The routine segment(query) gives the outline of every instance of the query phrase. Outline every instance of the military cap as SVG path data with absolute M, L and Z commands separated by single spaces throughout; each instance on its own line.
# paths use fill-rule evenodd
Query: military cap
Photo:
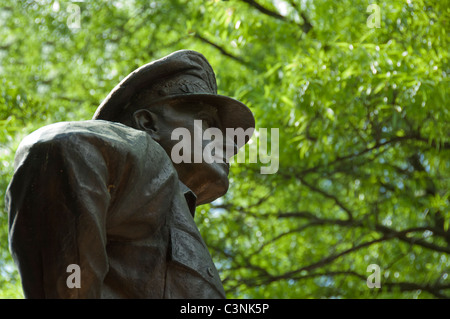
M 245 130 L 255 127 L 255 121 L 251 111 L 244 103 L 232 98 L 217 94 L 217 86 L 214 72 L 209 62 L 201 53 L 190 50 L 180 50 L 162 58 L 144 65 L 135 70 L 127 76 L 113 89 L 96 110 L 93 119 L 99 119 L 113 121 L 117 121 L 118 117 L 129 107 L 135 96 L 145 91 L 148 103 L 147 107 L 164 104 L 171 105 L 181 105 L 196 102 L 202 102 L 217 108 L 222 125 L 222 129 L 229 128 L 241 128 Z

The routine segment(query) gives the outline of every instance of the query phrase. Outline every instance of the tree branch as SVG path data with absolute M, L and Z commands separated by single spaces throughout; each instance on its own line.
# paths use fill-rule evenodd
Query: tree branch
M 286 17 L 283 16 L 277 12 L 270 10 L 264 7 L 255 1 L 253 0 L 241 0 L 244 2 L 250 5 L 259 11 L 264 14 L 283 21 L 286 21 Z
M 313 167 L 304 169 L 298 172 L 297 174 L 302 176 L 309 173 L 316 172 L 322 168 L 329 167 L 344 161 L 359 157 L 365 154 L 384 146 L 394 143 L 409 140 L 416 140 L 424 142 L 427 140 L 416 135 L 405 135 L 407 136 L 395 137 L 391 139 L 380 143 L 376 143 L 374 146 L 366 148 L 356 153 L 352 153 L 347 155 L 341 156 L 336 157 L 336 159 L 324 166 L 320 164 Z M 443 148 L 450 148 L 450 145 L 446 145 L 449 143 L 443 143 Z M 436 146 L 436 143 L 432 143 L 432 146 Z
M 349 220 L 353 220 L 353 215 L 351 211 L 335 196 L 326 192 L 319 188 L 310 184 L 311 183 L 306 182 L 305 179 L 300 176 L 296 177 L 305 185 L 312 190 L 319 193 L 325 197 L 333 200 L 341 209 L 345 211 L 347 215 Z
M 307 33 L 311 30 L 313 26 L 312 25 L 309 19 L 304 12 L 301 11 L 297 9 L 297 5 L 298 6 L 294 1 L 290 0 L 289 1 L 288 1 L 293 8 L 294 8 L 301 17 L 302 18 L 304 22 L 301 26 L 304 32 Z
M 208 44 L 212 46 L 221 52 L 223 55 L 228 57 L 242 64 L 247 65 L 248 63 L 241 58 L 232 54 L 227 51 L 222 47 L 212 42 L 196 32 L 194 35 L 194 37 L 202 41 L 203 42 Z
M 445 253 L 450 254 L 450 246 L 444 247 L 430 243 L 418 238 L 411 237 L 407 237 L 407 234 L 412 232 L 423 231 L 428 230 L 433 231 L 433 229 L 429 227 L 420 227 L 408 229 L 400 231 L 395 230 L 382 225 L 376 225 L 376 230 L 382 232 L 386 236 L 388 236 L 396 238 L 410 244 L 417 245 L 436 251 Z
M 326 272 L 310 273 L 305 275 L 283 278 L 270 277 L 266 278 L 255 278 L 252 280 L 244 280 L 247 287 L 252 287 L 256 286 L 267 285 L 271 283 L 280 280 L 291 279 L 297 281 L 311 279 L 319 277 L 353 276 L 361 280 L 366 281 L 367 280 L 367 276 L 362 275 L 354 271 L 330 271 Z M 440 291 L 450 289 L 450 284 L 437 284 L 433 285 L 425 284 L 421 284 L 409 282 L 381 282 L 381 291 L 385 286 L 388 291 L 395 289 L 393 288 L 398 288 L 402 291 L 411 291 L 420 290 L 425 291 L 438 298 L 447 299 L 450 297 Z
M 241 0 L 244 2 L 248 4 L 253 7 L 260 12 L 266 15 L 282 21 L 291 22 L 289 23 L 294 23 L 300 27 L 305 34 L 306 34 L 312 29 L 312 25 L 307 17 L 303 12 L 299 12 L 299 14 L 303 20 L 304 22 L 303 24 L 299 24 L 291 20 L 286 18 L 286 17 L 275 11 L 268 9 L 257 2 L 253 0 Z

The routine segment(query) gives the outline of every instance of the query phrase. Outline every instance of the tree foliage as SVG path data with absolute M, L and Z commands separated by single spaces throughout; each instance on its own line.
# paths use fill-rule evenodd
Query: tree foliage
M 450 298 L 450 244 L 450 116 L 447 92 L 449 67 L 447 35 L 449 11 L 446 1 L 378 1 L 380 27 L 369 27 L 370 1 L 233 0 L 229 1 L 174 0 L 166 1 L 26 1 L 0 0 L 0 159 L 1 163 L 0 194 L 2 199 L 13 172 L 13 157 L 20 140 L 35 129 L 52 122 L 90 119 L 99 103 L 120 80 L 137 67 L 179 49 L 193 49 L 204 53 L 216 71 L 220 94 L 231 96 L 247 104 L 255 114 L 257 128 L 279 128 L 279 170 L 274 174 L 260 174 L 261 163 L 236 163 L 231 167 L 231 189 L 223 199 L 197 208 L 196 220 L 221 274 L 229 298 Z M 9 254 L 7 240 L 8 223 L 3 201 L 0 202 L 0 297 L 10 298 L 21 297 L 20 279 Z M 369 264 L 378 264 L 381 270 L 381 288 L 368 289 L 366 282 Z M 255 138 L 248 148 L 256 148 L 259 141 Z

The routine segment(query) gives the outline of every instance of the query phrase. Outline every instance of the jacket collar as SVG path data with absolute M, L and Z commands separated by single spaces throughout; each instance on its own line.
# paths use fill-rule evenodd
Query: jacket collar
M 195 216 L 196 202 L 197 197 L 192 190 L 185 185 L 185 184 L 180 181 L 179 183 L 180 185 L 181 192 L 183 193 L 192 216 L 193 217 Z

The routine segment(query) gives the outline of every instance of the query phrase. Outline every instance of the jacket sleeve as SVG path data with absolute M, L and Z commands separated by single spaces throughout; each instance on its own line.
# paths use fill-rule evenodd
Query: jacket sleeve
M 63 134 L 51 139 L 21 145 L 16 155 L 16 171 L 6 193 L 6 206 L 9 213 L 9 230 L 10 250 L 21 275 L 25 298 L 101 298 L 101 286 L 108 269 L 106 250 L 106 215 L 110 201 L 108 186 L 108 168 L 99 146 L 85 137 L 80 137 L 74 134 Z M 79 280 L 80 288 L 73 287 Z M 69 265 L 76 265 L 71 269 Z M 78 274 L 77 267 L 81 270 Z

